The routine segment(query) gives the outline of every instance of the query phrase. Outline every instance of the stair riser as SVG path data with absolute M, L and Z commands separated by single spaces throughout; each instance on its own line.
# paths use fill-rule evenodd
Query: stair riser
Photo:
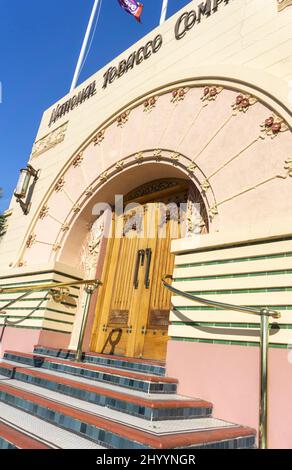
M 0 436 L 0 450 L 3 450 L 12 449 L 14 450 L 18 448 L 12 444 L 4 439 L 4 438 Z
M 245 437 L 232 440 L 228 440 L 211 443 L 203 444 L 195 446 L 188 447 L 188 449 L 209 449 L 232 450 L 247 449 L 251 449 L 255 448 L 256 444 L 254 435 L 249 437 Z
M 115 385 L 134 390 L 147 393 L 171 394 L 175 394 L 177 390 L 177 385 L 174 383 L 162 383 L 148 382 L 144 380 L 139 380 L 131 378 L 116 376 L 112 374 L 96 371 L 84 369 L 80 367 L 63 364 L 54 363 L 41 358 L 32 358 L 14 355 L 15 354 L 5 353 L 4 358 L 10 361 L 16 362 L 38 368 L 42 368 L 68 374 L 87 378 L 99 382 Z
M 109 366 L 120 369 L 147 373 L 159 376 L 165 376 L 165 368 L 160 366 L 136 362 L 131 362 L 125 361 L 121 359 L 113 359 L 106 357 L 99 356 L 95 356 L 88 354 L 82 354 L 82 361 L 86 363 L 92 364 L 96 364 L 105 366 Z M 75 353 L 55 350 L 43 348 L 38 348 L 33 349 L 35 354 L 40 354 L 59 358 L 64 359 L 75 360 Z
M 62 428 L 87 438 L 105 447 L 113 449 L 151 449 L 151 446 L 138 442 L 134 441 L 110 431 L 105 430 L 84 422 L 79 419 L 67 415 L 61 412 L 57 412 L 52 408 L 35 403 L 28 399 L 18 397 L 9 392 L 0 391 L 0 400 L 12 406 L 25 411 L 46 421 L 56 425 Z M 222 444 L 226 448 L 230 449 L 239 448 L 250 448 L 254 447 L 254 437 L 248 438 L 237 438 L 224 441 L 224 443 L 218 442 L 215 444 L 206 444 L 212 446 L 212 448 L 221 448 Z M 200 445 L 188 446 L 188 448 L 204 448 L 207 446 Z
M 205 407 L 158 408 L 154 409 L 146 406 L 127 402 L 122 399 L 114 398 L 73 386 L 60 383 L 55 379 L 50 380 L 32 375 L 19 371 L 2 367 L 0 363 L 0 374 L 23 382 L 38 386 L 57 392 L 85 401 L 101 406 L 105 406 L 112 409 L 148 420 L 152 421 L 172 419 L 183 419 L 207 417 L 211 416 L 212 409 Z
M 57 412 L 49 408 L 33 402 L 29 400 L 15 396 L 11 393 L 0 391 L 0 401 L 24 411 L 32 415 L 40 418 L 48 422 L 56 425 L 62 428 L 75 433 L 91 440 L 103 446 L 114 449 L 147 449 L 151 447 L 135 442 L 106 430 L 100 429 L 90 424 L 81 421 L 77 418 L 74 418 L 65 414 Z

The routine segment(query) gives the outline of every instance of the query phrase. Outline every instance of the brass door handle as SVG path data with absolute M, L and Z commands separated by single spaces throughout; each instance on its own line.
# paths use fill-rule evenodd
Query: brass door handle
M 147 289 L 149 289 L 150 285 L 150 280 L 149 276 L 150 274 L 150 269 L 152 257 L 152 249 L 148 248 L 146 250 L 146 256 L 147 260 L 146 265 L 145 277 L 144 282 L 146 290 Z
M 137 254 L 135 267 L 134 278 L 133 284 L 135 289 L 138 289 L 139 285 L 139 280 L 138 278 L 140 265 L 143 266 L 144 264 L 145 254 L 145 250 L 138 250 Z

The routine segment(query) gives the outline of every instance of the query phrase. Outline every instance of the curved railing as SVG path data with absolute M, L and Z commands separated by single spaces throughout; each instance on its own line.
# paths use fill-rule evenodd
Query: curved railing
M 41 301 L 37 308 L 46 300 L 51 296 L 55 302 L 60 303 L 66 301 L 70 296 L 69 287 L 80 286 L 84 285 L 87 297 L 85 303 L 78 343 L 76 355 L 76 359 L 80 360 L 82 353 L 82 347 L 89 309 L 89 303 L 90 297 L 94 290 L 102 284 L 100 280 L 96 279 L 94 280 L 83 280 L 66 283 L 54 283 L 42 284 L 31 286 L 27 286 L 0 288 L 0 294 L 13 294 L 23 292 L 23 294 L 9 302 L 1 308 L 0 313 L 2 314 L 6 314 L 5 310 L 28 296 L 33 292 L 47 292 L 46 296 Z M 33 309 L 29 314 L 17 321 L 12 321 L 5 317 L 2 331 L 0 341 L 1 342 L 3 338 L 5 327 L 18 325 L 28 319 L 29 319 L 36 309 Z
M 168 280 L 173 280 L 173 276 L 167 275 L 162 279 L 163 286 L 174 294 L 185 298 L 195 302 L 225 310 L 236 311 L 247 314 L 259 315 L 261 319 L 260 330 L 260 399 L 259 422 L 259 446 L 262 450 L 267 448 L 268 418 L 268 399 L 267 395 L 268 373 L 268 358 L 269 336 L 269 318 L 279 319 L 281 317 L 281 313 L 267 308 L 258 309 L 250 307 L 235 305 L 206 299 L 175 288 L 169 284 Z

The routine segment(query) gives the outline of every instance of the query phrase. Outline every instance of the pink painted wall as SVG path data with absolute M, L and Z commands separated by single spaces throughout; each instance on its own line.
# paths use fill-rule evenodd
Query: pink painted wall
M 211 401 L 214 405 L 214 416 L 226 420 L 258 429 L 259 385 L 259 350 L 255 347 L 248 347 L 169 341 L 167 357 L 167 374 L 179 379 L 179 393 L 193 397 L 197 397 Z M 270 349 L 269 356 L 269 437 L 268 442 L 270 448 L 292 448 L 292 405 L 291 401 L 292 379 L 292 363 L 287 362 L 289 351 L 285 349 Z
M 0 328 L 0 359 L 6 350 L 10 350 L 28 353 L 32 352 L 34 345 L 39 343 L 40 330 L 25 329 L 21 329 L 13 328 L 6 327 L 3 333 L 3 328 Z
M 0 359 L 6 350 L 11 350 L 20 352 L 31 353 L 35 345 L 40 344 L 43 346 L 48 346 L 56 348 L 67 348 L 70 340 L 70 335 L 55 332 L 25 329 L 10 328 L 6 327 L 3 334 L 3 328 L 0 328 Z

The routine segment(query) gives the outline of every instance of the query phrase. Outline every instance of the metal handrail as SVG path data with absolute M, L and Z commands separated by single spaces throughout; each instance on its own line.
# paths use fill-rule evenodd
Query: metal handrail
M 225 310 L 236 311 L 247 314 L 257 315 L 261 317 L 260 336 L 260 399 L 259 422 L 259 446 L 262 450 L 267 448 L 268 420 L 268 392 L 267 388 L 268 382 L 268 358 L 269 336 L 269 317 L 277 319 L 281 318 L 281 313 L 267 308 L 258 309 L 250 307 L 241 306 L 220 302 L 210 300 L 182 291 L 171 286 L 166 280 L 173 280 L 172 275 L 166 275 L 162 280 L 163 286 L 171 292 L 175 294 L 199 303 Z
M 0 309 L 0 314 L 6 314 L 5 309 L 16 303 L 26 297 L 33 292 L 37 292 L 48 291 L 47 295 L 51 295 L 54 301 L 60 303 L 68 298 L 69 292 L 69 287 L 79 286 L 84 285 L 87 296 L 85 308 L 83 314 L 81 327 L 79 335 L 76 357 L 81 358 L 82 352 L 82 347 L 89 309 L 90 298 L 96 288 L 103 284 L 98 278 L 93 280 L 83 280 L 64 283 L 52 283 L 18 287 L 16 288 L 0 288 L 0 295 L 12 293 L 24 292 L 22 295 L 10 301 Z M 1 342 L 3 338 L 4 328 L 10 323 L 11 325 L 15 323 L 8 321 L 8 317 L 5 317 L 3 330 L 1 335 L 0 342 Z M 32 312 L 14 324 L 18 324 L 23 322 L 30 317 L 33 312 Z

